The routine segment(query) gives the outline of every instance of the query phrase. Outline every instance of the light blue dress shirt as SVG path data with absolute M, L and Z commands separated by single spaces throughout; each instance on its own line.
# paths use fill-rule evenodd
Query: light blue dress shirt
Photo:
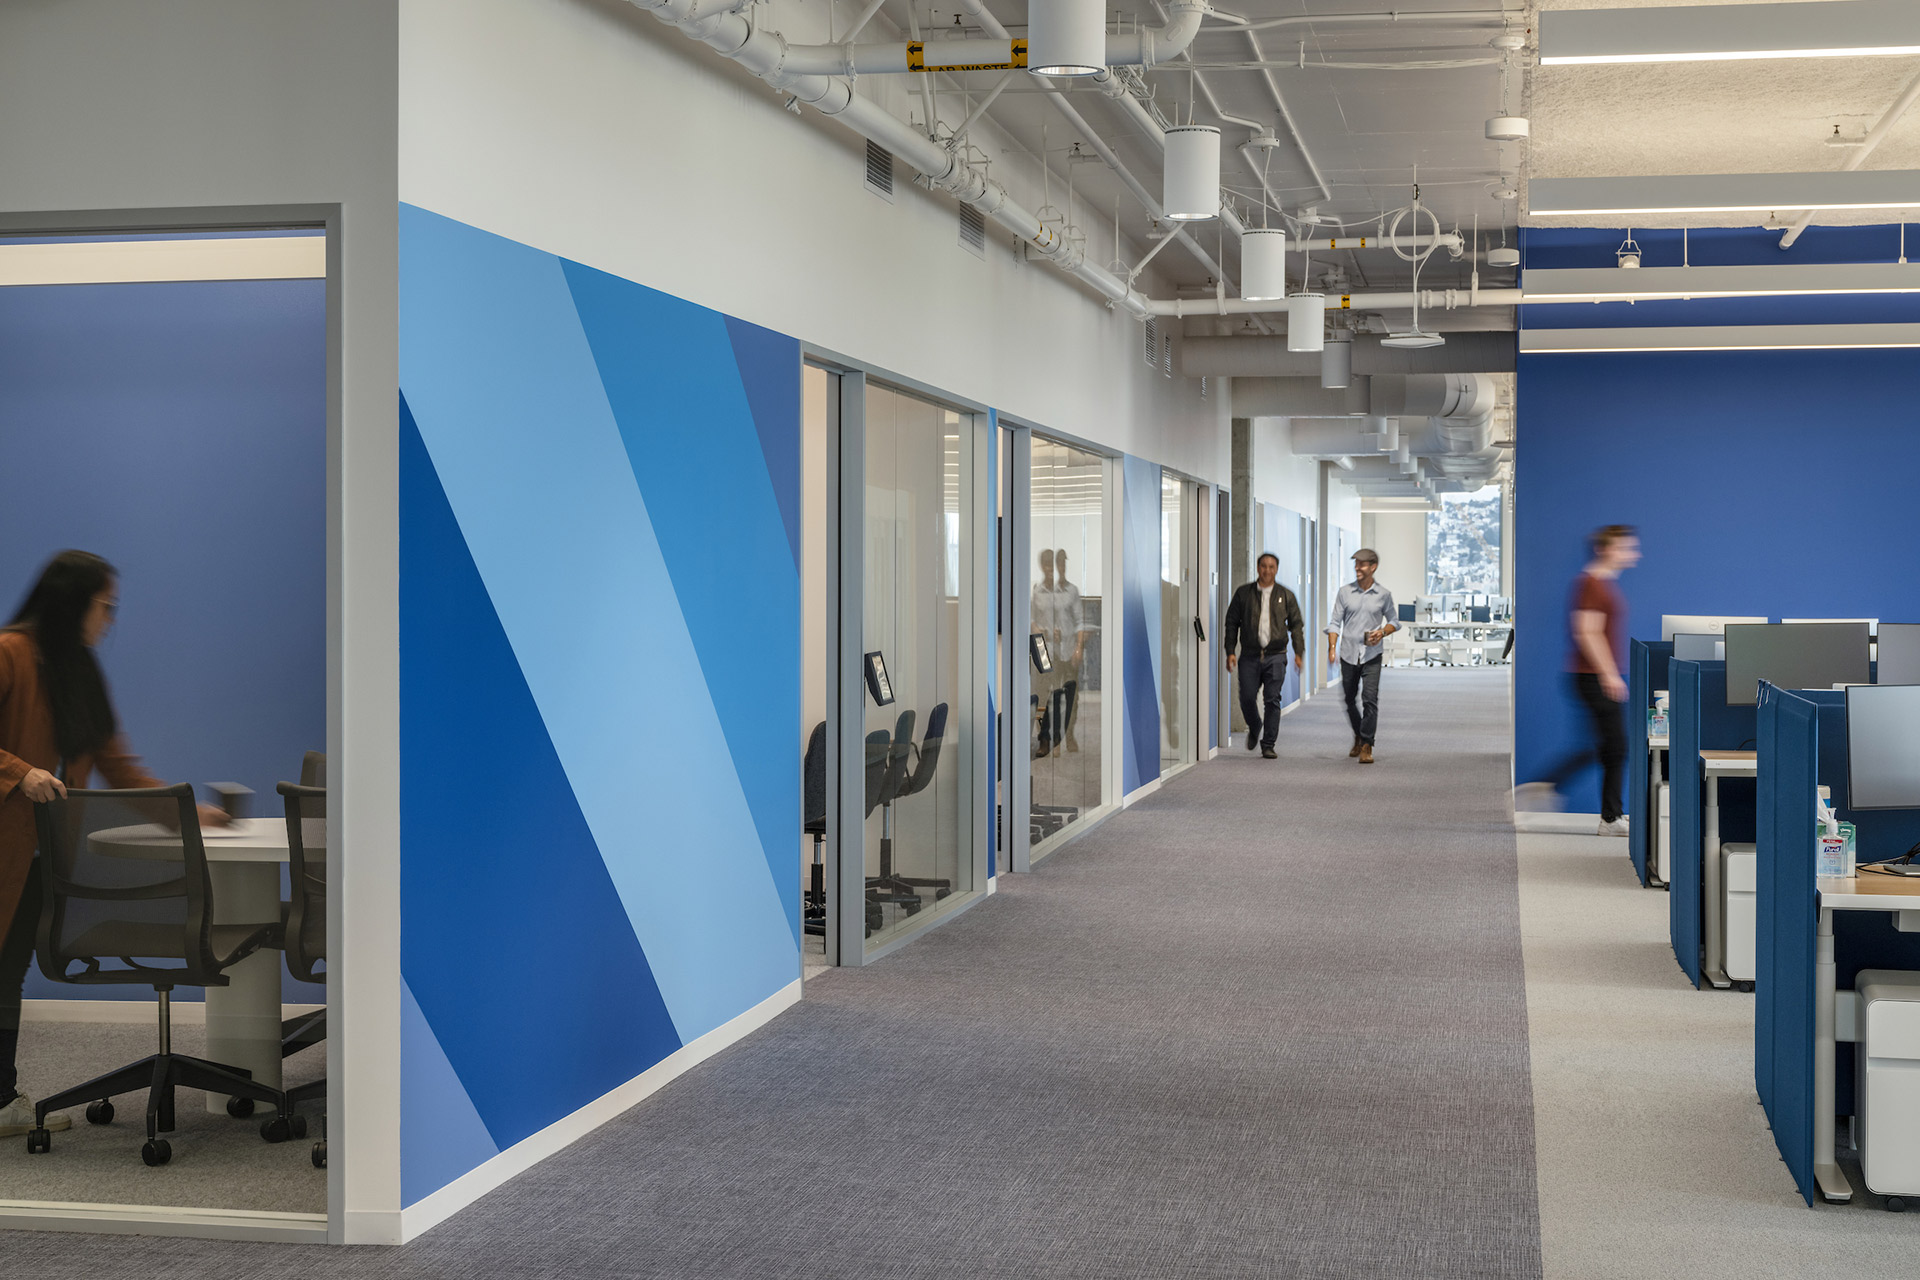
M 1366 645 L 1365 637 L 1368 632 L 1390 625 L 1397 627 L 1397 609 L 1389 591 L 1376 581 L 1363 592 L 1354 581 L 1343 584 L 1338 591 L 1327 629 L 1327 635 L 1339 637 L 1337 656 L 1341 661 L 1354 665 L 1360 665 L 1382 655 L 1383 644 Z

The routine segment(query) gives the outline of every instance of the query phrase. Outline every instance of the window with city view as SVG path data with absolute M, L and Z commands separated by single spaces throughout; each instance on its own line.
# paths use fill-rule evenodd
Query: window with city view
M 1427 594 L 1472 593 L 1500 594 L 1501 586 L 1501 488 L 1491 485 L 1473 494 L 1443 494 L 1441 508 L 1427 515 L 1428 568 Z

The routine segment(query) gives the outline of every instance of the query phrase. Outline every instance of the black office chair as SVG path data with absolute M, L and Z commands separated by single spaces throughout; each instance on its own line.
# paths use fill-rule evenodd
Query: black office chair
M 813 838 L 813 856 L 809 884 L 803 905 L 803 930 L 805 934 L 824 937 L 826 930 L 826 901 L 824 883 L 823 844 L 827 829 L 827 723 L 823 720 L 815 728 L 810 736 L 803 763 L 803 832 Z
M 919 893 L 898 881 L 893 872 L 892 801 L 907 783 L 914 753 L 912 736 L 917 714 L 913 709 L 900 712 L 892 736 L 880 729 L 868 734 L 866 750 L 866 815 L 870 817 L 877 807 L 883 813 L 879 854 L 880 874 L 865 879 L 869 935 L 882 924 L 881 905 L 901 905 L 909 915 L 917 913 L 923 905 Z
M 948 703 L 940 703 L 934 707 L 929 717 L 923 740 L 916 750 L 916 758 L 912 772 L 888 799 L 889 805 L 925 790 L 932 784 L 938 767 L 949 711 Z M 936 901 L 950 895 L 953 881 L 946 878 L 919 878 L 896 875 L 890 877 L 892 886 L 910 891 L 920 888 L 933 888 Z M 891 867 L 891 843 L 883 843 L 883 875 Z
M 276 790 L 283 797 L 287 827 L 291 894 L 283 942 L 288 971 L 299 981 L 324 985 L 326 978 L 327 888 L 327 820 L 325 787 L 279 783 Z M 283 1024 L 282 1058 L 324 1041 L 327 1017 L 324 1010 Z M 323 1078 L 286 1091 L 289 1104 L 327 1100 L 327 1081 Z M 313 1145 L 312 1161 L 316 1169 L 327 1167 L 327 1143 L 324 1136 Z
M 50 981 L 80 985 L 139 985 L 152 987 L 158 1000 L 158 1053 L 40 1101 L 26 1142 L 30 1155 L 51 1151 L 47 1113 L 85 1102 L 88 1122 L 107 1125 L 114 1117 L 113 1097 L 147 1088 L 147 1140 L 140 1154 L 149 1167 L 168 1163 L 172 1147 L 160 1134 L 175 1130 L 175 1089 L 189 1087 L 229 1096 L 228 1112 L 237 1118 L 251 1114 L 257 1101 L 273 1104 L 277 1114 L 262 1124 L 262 1137 L 283 1142 L 301 1127 L 284 1092 L 253 1081 L 246 1070 L 171 1052 L 170 995 L 175 985 L 202 988 L 228 985 L 224 970 L 281 938 L 280 922 L 214 924 L 210 878 L 192 786 L 182 785 L 136 790 L 68 790 L 65 798 L 36 805 L 44 898 L 38 940 L 38 965 Z
M 304 753 L 300 776 L 300 785 L 306 787 L 323 788 L 327 787 L 327 758 L 324 752 L 310 750 Z

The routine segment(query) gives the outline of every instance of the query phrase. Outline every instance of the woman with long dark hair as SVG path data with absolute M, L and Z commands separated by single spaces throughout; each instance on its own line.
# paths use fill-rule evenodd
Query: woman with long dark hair
M 22 1134 L 33 1125 L 33 1103 L 18 1090 L 16 1060 L 24 979 L 33 952 L 41 905 L 34 804 L 64 796 L 68 785 L 84 787 L 96 770 L 116 789 L 161 786 L 131 754 L 121 734 L 94 649 L 112 625 L 118 608 L 117 573 L 103 558 L 70 549 L 52 558 L 0 636 L 0 932 L 0 1137 Z M 202 805 L 202 822 L 216 826 L 228 820 L 222 810 Z M 47 1127 L 64 1130 L 71 1122 L 65 1115 L 49 1115 Z

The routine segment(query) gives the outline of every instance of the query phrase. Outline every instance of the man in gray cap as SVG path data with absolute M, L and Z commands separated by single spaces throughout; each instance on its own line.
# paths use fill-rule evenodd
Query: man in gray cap
M 1346 708 L 1355 737 L 1349 755 L 1364 764 L 1373 763 L 1373 748 L 1377 723 L 1377 696 L 1384 638 L 1398 629 L 1396 607 L 1389 591 L 1374 580 L 1379 558 L 1372 549 L 1363 548 L 1354 553 L 1356 580 L 1340 586 L 1327 627 L 1329 665 L 1339 659 Z

